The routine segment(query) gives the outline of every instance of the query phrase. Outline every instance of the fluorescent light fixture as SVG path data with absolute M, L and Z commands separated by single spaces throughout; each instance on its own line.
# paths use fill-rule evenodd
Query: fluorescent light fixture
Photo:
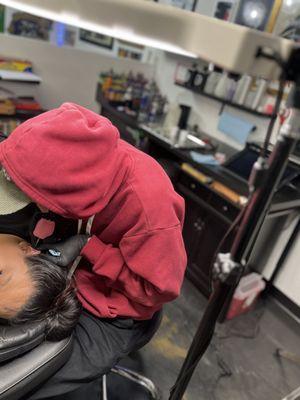
M 296 45 L 291 41 L 277 37 L 273 35 L 217 19 L 204 16 L 194 12 L 190 12 L 166 5 L 143 0 L 0 0 L 1 4 L 43 17 L 107 35 L 179 54 L 196 57 L 213 63 L 227 70 L 239 73 L 244 73 L 269 79 L 278 79 L 282 70 L 274 61 L 263 58 L 257 58 L 258 50 L 262 48 L 270 52 L 276 51 L 284 61 L 288 60 L 293 49 Z
M 0 4 L 26 12 L 34 15 L 63 23 L 123 40 L 163 50 L 180 55 L 196 58 L 196 54 L 185 50 L 174 44 L 154 37 L 144 35 L 134 30 L 131 26 L 126 24 L 126 20 L 123 22 L 118 9 L 119 4 L 113 5 L 114 1 L 100 1 L 81 0 L 77 1 L 71 0 L 57 2 L 52 0 L 48 1 L 43 0 L 37 1 L 2 0 Z M 108 4 L 111 11 L 113 22 L 110 18 L 105 21 L 104 15 L 101 15 L 101 5 L 106 9 Z M 89 10 L 92 4 L 92 19 L 85 9 L 85 4 Z M 99 18 L 94 17 L 98 14 Z M 152 28 L 155 29 L 155 24 Z

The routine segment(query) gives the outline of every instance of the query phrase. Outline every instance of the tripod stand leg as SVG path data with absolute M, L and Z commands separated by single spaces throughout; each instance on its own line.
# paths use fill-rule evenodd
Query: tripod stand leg
M 275 354 L 277 357 L 284 358 L 300 365 L 300 355 L 295 354 L 285 350 L 281 349 L 277 349 Z
M 283 400 L 299 400 L 300 398 L 300 387 L 299 387 L 296 389 L 291 393 L 282 399 Z
M 171 394 L 168 400 L 177 400 L 181 399 L 199 361 L 205 352 L 209 345 L 213 336 L 215 325 L 226 301 L 231 293 L 231 286 L 223 283 L 220 283 L 215 289 L 211 297 L 207 308 L 206 309 L 196 333 L 184 363 L 179 374 L 177 381 L 171 391 Z

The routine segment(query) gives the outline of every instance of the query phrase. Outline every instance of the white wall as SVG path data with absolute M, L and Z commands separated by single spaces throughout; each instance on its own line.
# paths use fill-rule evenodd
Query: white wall
M 293 246 L 290 251 L 284 264 L 276 280 L 276 287 L 281 291 L 294 302 L 300 307 L 300 234 L 299 232 Z
M 27 84 L 17 84 L 1 82 L 1 85 L 11 89 L 15 91 L 17 95 L 34 95 L 41 104 L 43 108 L 50 109 L 58 106 L 62 103 L 68 101 L 78 103 L 95 111 L 99 111 L 99 107 L 95 100 L 96 86 L 98 81 L 99 73 L 113 68 L 117 72 L 143 72 L 146 77 L 152 77 L 154 73 L 154 67 L 150 65 L 126 59 L 117 59 L 103 54 L 99 54 L 85 50 L 80 50 L 66 47 L 60 48 L 48 43 L 42 41 L 1 34 L 0 39 L 1 54 L 5 56 L 28 59 L 33 62 L 34 72 L 42 77 L 43 81 L 40 85 L 35 86 Z

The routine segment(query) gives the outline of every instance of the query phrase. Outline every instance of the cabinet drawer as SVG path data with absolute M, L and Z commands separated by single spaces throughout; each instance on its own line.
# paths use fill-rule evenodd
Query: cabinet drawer
M 210 285 L 209 276 L 204 274 L 195 264 L 188 264 L 186 272 L 186 276 L 199 290 L 205 297 L 209 298 L 211 291 Z
M 225 217 L 233 221 L 238 215 L 240 211 L 240 210 L 236 205 L 236 207 L 232 204 L 228 202 L 227 201 L 216 194 L 214 194 L 211 198 L 209 203 L 216 211 L 220 213 Z
M 192 177 L 182 172 L 181 172 L 179 176 L 178 183 L 182 185 L 192 192 L 203 200 L 204 200 L 208 199 L 210 192 L 210 190 L 203 185 L 203 184 Z

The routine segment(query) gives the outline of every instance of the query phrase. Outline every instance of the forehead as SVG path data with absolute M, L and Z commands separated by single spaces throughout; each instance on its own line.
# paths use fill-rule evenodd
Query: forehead
M 33 292 L 33 285 L 29 270 L 24 257 L 17 251 L 7 247 L 2 253 L 2 247 L 1 245 L 0 258 L 0 317 L 5 318 L 10 318 L 26 304 Z
M 0 271 L 4 269 L 12 268 L 13 269 L 18 268 L 22 268 L 20 267 L 26 268 L 25 261 L 24 257 L 19 247 L 16 243 L 13 243 L 8 240 L 7 241 L 2 239 L 0 242 Z

